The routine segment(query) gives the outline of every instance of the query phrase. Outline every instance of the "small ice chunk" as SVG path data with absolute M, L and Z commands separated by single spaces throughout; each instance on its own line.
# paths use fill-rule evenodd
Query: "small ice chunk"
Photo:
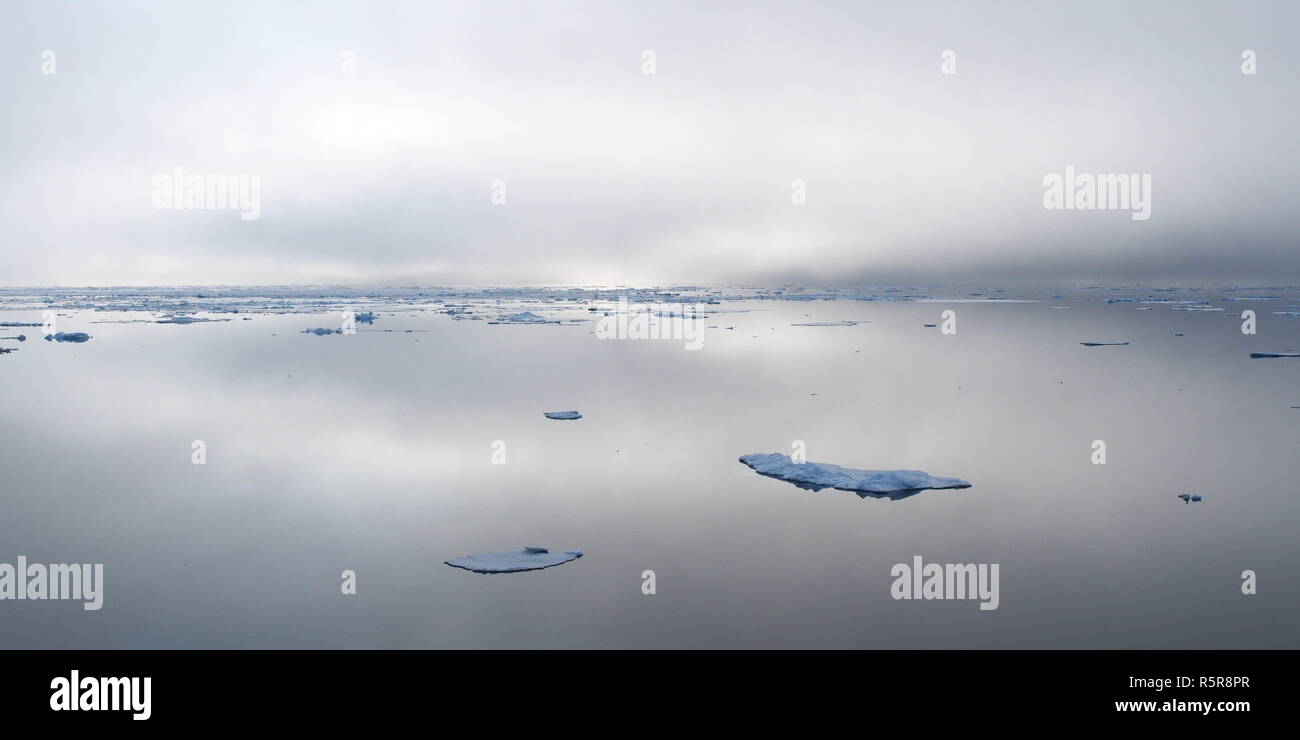
M 859 324 L 859 321 L 844 320 L 846 321 L 816 322 L 809 322 L 791 323 L 790 326 L 801 327 L 827 327 L 850 326 L 855 326 Z
M 1080 342 L 1081 345 L 1089 347 L 1104 346 L 1124 346 L 1129 344 L 1128 340 L 1120 342 Z
M 765 476 L 776 478 L 805 489 L 816 491 L 829 488 L 853 492 L 861 496 L 886 497 L 895 500 L 912 495 L 922 490 L 970 488 L 973 484 L 957 478 L 931 476 L 923 471 L 903 469 L 897 470 L 859 470 L 831 464 L 808 462 L 796 463 L 789 456 L 779 453 L 755 453 L 740 457 L 739 461 Z
M 371 325 L 377 316 L 371 311 L 367 311 L 365 312 L 360 312 L 354 313 L 354 319 L 356 323 Z
M 521 550 L 513 552 L 480 554 L 460 557 L 445 561 L 447 565 L 479 573 L 509 573 L 536 570 L 557 566 L 580 558 L 583 554 L 581 550 L 572 550 L 561 553 L 550 553 L 547 548 L 531 546 L 526 546 Z
M 339 329 L 317 328 L 307 329 L 302 331 L 302 333 L 309 334 L 313 334 L 319 336 L 329 335 L 338 333 L 341 334 L 343 330 Z
M 544 416 L 549 419 L 558 420 L 575 420 L 583 418 L 580 412 L 574 410 L 569 411 L 544 412 Z
M 1198 502 L 1202 501 L 1202 496 L 1194 494 L 1185 494 L 1187 493 L 1176 496 L 1185 502 L 1185 503 Z
M 1250 358 L 1296 358 L 1300 357 L 1300 352 L 1282 352 L 1278 353 L 1266 352 L 1254 352 L 1250 353 Z

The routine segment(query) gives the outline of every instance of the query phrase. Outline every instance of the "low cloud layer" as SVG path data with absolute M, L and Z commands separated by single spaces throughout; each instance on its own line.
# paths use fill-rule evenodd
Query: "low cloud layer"
M 281 283 L 528 284 L 862 282 L 1030 279 L 1097 281 L 1300 281 L 1297 195 L 1300 56 L 1291 36 L 1300 12 L 1290 3 L 762 3 L 457 2 L 340 3 L 7 3 L 0 11 L 0 82 L 7 114 L 0 118 L 0 285 Z M 1083 173 L 1150 174 L 1151 217 L 1138 222 L 1126 211 L 1045 210 L 1043 178 L 1071 166 Z M 199 174 L 254 173 L 260 181 L 259 218 L 243 221 L 236 211 L 155 210 L 155 177 L 178 168 Z M 1242 74 L 1245 50 L 1254 52 L 1255 74 Z M 947 49 L 956 74 L 942 73 Z

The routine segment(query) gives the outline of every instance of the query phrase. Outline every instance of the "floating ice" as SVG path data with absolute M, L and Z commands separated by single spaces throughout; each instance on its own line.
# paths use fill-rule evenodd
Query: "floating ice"
M 1089 347 L 1104 346 L 1124 346 L 1129 344 L 1128 340 L 1120 342 L 1080 342 L 1081 345 Z
M 46 341 L 69 342 L 80 343 L 88 341 L 91 337 L 87 333 L 77 332 L 66 333 L 64 332 L 59 332 L 55 334 L 45 336 Z
M 580 412 L 575 410 L 571 411 L 544 412 L 544 416 L 549 419 L 558 420 L 575 420 L 583 418 Z
M 487 322 L 490 324 L 559 324 L 560 322 L 556 320 L 550 320 L 528 311 L 503 315 L 494 320 Z
M 354 319 L 356 323 L 371 325 L 377 316 L 371 311 L 367 311 L 365 312 L 360 312 L 354 313 Z
M 1278 353 L 1264 352 L 1254 352 L 1250 353 L 1250 358 L 1296 358 L 1300 357 L 1300 352 L 1282 352 Z
M 583 554 L 581 550 L 572 550 L 561 553 L 549 553 L 548 548 L 540 547 L 526 546 L 521 550 L 512 552 L 471 555 L 444 561 L 447 565 L 479 573 L 510 573 L 537 570 L 557 566 L 580 558 Z
M 859 470 L 831 464 L 809 462 L 795 463 L 789 456 L 779 453 L 756 453 L 739 457 L 739 461 L 763 475 L 783 480 L 801 488 L 816 491 L 829 488 L 853 492 L 862 497 L 901 499 L 923 490 L 969 488 L 973 484 L 957 478 L 937 477 L 918 470 Z
M 218 319 L 187 316 L 173 316 L 158 320 L 153 323 L 162 324 L 186 324 L 231 321 L 227 318 L 223 319 Z
M 791 323 L 790 326 L 801 327 L 827 327 L 850 326 L 855 326 L 862 322 L 856 321 L 846 320 L 844 321 L 822 322 L 811 322 Z
M 1181 494 L 1176 497 L 1182 499 L 1185 503 L 1198 502 L 1202 501 L 1202 496 L 1194 494 Z
M 341 329 L 315 328 L 311 329 L 306 329 L 302 331 L 302 333 L 309 334 L 313 334 L 319 336 L 329 335 L 338 333 L 339 334 L 343 333 Z

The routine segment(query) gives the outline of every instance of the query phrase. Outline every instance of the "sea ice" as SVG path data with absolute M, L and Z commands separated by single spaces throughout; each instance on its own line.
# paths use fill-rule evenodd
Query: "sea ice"
M 1250 353 L 1250 358 L 1296 358 L 1300 357 L 1300 352 L 1282 352 L 1278 353 L 1264 352 L 1254 352 Z
M 59 332 L 55 334 L 45 336 L 46 341 L 69 342 L 80 343 L 88 341 L 91 337 L 87 333 L 77 332 L 66 333 L 64 332 Z
M 559 324 L 560 322 L 556 320 L 550 320 L 528 311 L 503 315 L 494 320 L 487 322 L 490 324 Z
M 959 478 L 937 477 L 918 470 L 859 470 L 831 464 L 808 462 L 796 463 L 789 456 L 779 453 L 742 455 L 738 460 L 762 475 L 783 480 L 801 488 L 816 491 L 829 488 L 853 492 L 860 496 L 887 497 L 894 501 L 912 495 L 922 490 L 970 488 L 972 484 Z
M 318 328 L 306 329 L 301 333 L 312 334 L 319 336 L 329 335 L 338 333 L 341 334 L 343 330 L 339 329 Z
M 826 327 L 849 326 L 856 326 L 861 322 L 857 321 L 844 320 L 846 321 L 820 322 L 811 322 L 791 323 L 790 326 L 801 327 Z
M 447 565 L 472 571 L 478 573 L 510 573 L 537 570 L 557 566 L 580 558 L 583 554 L 581 550 L 572 550 L 561 553 L 549 553 L 548 548 L 540 547 L 526 546 L 521 550 L 512 552 L 471 555 L 444 561 Z
M 1129 341 L 1124 341 L 1120 342 L 1080 342 L 1081 345 L 1089 347 L 1104 346 L 1121 346 L 1128 345 Z
M 187 316 L 172 316 L 153 322 L 159 324 L 186 324 L 215 322 L 230 321 L 230 319 L 217 319 Z
M 582 418 L 581 412 L 574 411 L 544 412 L 544 416 L 549 419 L 558 420 L 576 420 Z
M 1202 496 L 1194 494 L 1181 494 L 1176 497 L 1182 499 L 1185 503 L 1198 502 L 1202 501 Z

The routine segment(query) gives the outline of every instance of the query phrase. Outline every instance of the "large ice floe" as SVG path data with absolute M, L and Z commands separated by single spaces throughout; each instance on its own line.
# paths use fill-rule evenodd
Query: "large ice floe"
M 575 410 L 571 411 L 544 412 L 544 416 L 549 419 L 558 420 L 574 420 L 581 419 L 582 417 L 581 413 Z
M 861 470 L 823 463 L 793 461 L 789 456 L 779 453 L 756 453 L 740 456 L 739 461 L 763 475 L 788 482 L 800 488 L 816 491 L 831 488 L 852 492 L 862 497 L 888 498 L 894 500 L 905 498 L 924 490 L 955 489 L 969 488 L 973 484 L 958 478 L 932 476 L 923 471 L 902 469 L 898 470 Z
M 91 336 L 82 332 L 73 332 L 67 333 L 63 332 L 59 332 L 52 335 L 46 335 L 44 338 L 48 341 L 82 343 L 89 340 Z
M 508 573 L 538 570 L 564 564 L 582 557 L 583 553 L 579 550 L 572 550 L 559 553 L 550 553 L 547 548 L 541 547 L 525 546 L 522 550 L 511 552 L 482 554 L 465 556 L 445 561 L 447 565 L 479 573 Z

